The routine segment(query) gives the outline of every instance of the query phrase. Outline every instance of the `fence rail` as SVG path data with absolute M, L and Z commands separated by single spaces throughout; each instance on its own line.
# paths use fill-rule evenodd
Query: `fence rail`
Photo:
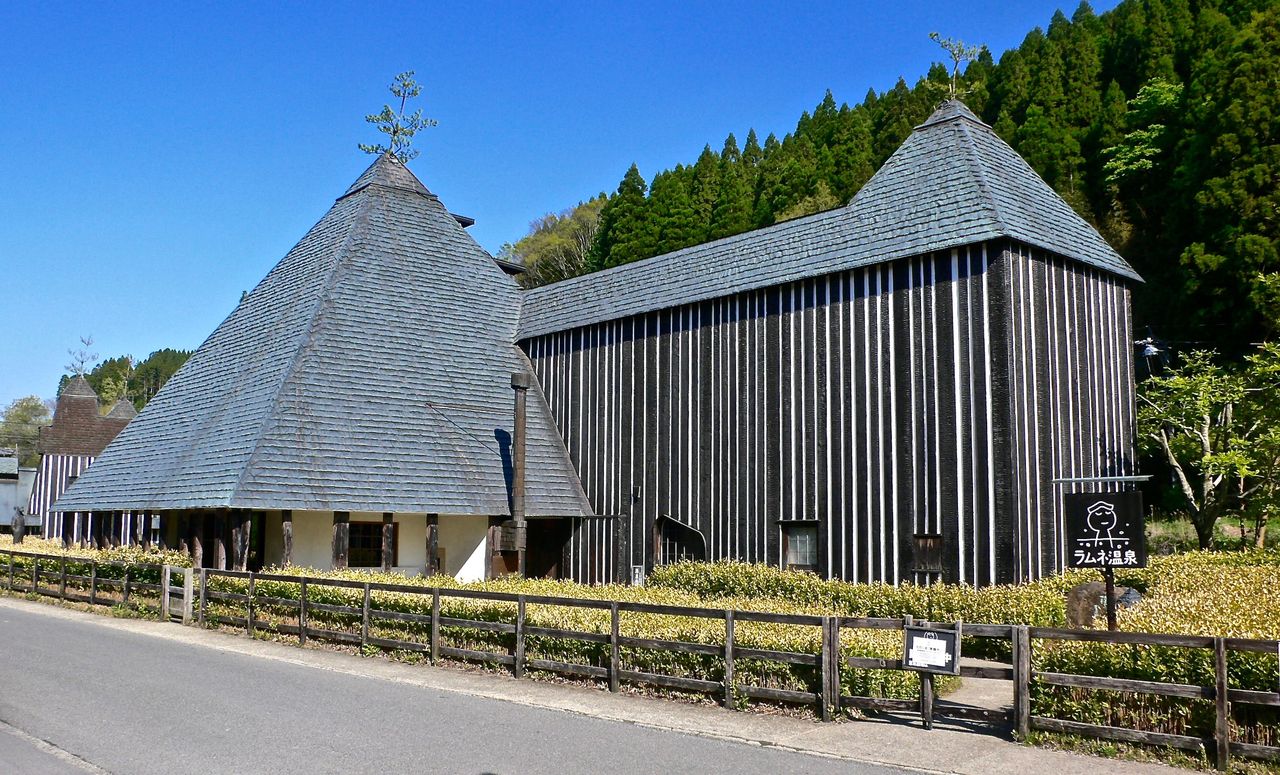
M 1280 747 L 1231 740 L 1231 705 L 1280 707 L 1280 692 L 1231 688 L 1227 666 L 1229 652 L 1280 655 L 1280 641 L 1268 640 L 1049 628 L 1001 624 L 964 624 L 964 638 L 1007 641 L 1012 658 L 1007 666 L 961 664 L 960 676 L 1010 682 L 1009 708 L 987 708 L 934 699 L 932 675 L 921 673 L 919 698 L 910 699 L 843 694 L 840 666 L 868 670 L 907 671 L 900 658 L 841 655 L 841 633 L 860 630 L 900 630 L 914 622 L 906 619 L 789 614 L 456 589 L 275 574 L 108 563 L 62 556 L 0 550 L 7 561 L 7 589 L 102 605 L 128 602 L 140 592 L 155 594 L 161 617 L 199 625 L 218 624 L 294 638 L 303 646 L 310 639 L 420 653 L 436 664 L 441 658 L 492 663 L 508 667 L 518 679 L 530 669 L 605 681 L 615 693 L 624 682 L 713 696 L 726 707 L 736 708 L 739 698 L 812 705 L 824 721 L 846 710 L 919 714 L 927 729 L 937 716 L 977 721 L 1026 737 L 1032 729 L 1211 754 L 1218 769 L 1226 769 L 1232 756 L 1280 763 Z M 1210 738 L 1094 724 L 1031 714 L 1033 686 L 1121 692 L 1215 702 L 1214 731 Z M 1033 643 L 1078 641 L 1205 650 L 1214 652 L 1214 685 L 1200 685 L 1034 670 Z M 715 643 L 623 635 L 623 614 L 681 617 L 722 621 L 723 637 Z M 721 680 L 626 669 L 622 649 L 638 649 L 709 657 L 720 666 Z M 740 645 L 736 628 L 745 622 L 816 628 L 821 646 L 815 652 L 773 650 Z M 739 660 L 760 660 L 816 669 L 816 681 L 808 692 L 746 683 L 737 669 Z M 528 605 L 608 611 L 608 631 L 591 631 L 527 623 Z M 529 637 L 559 639 L 606 647 L 601 665 L 529 656 Z M 442 614 L 442 601 L 450 598 L 504 606 L 502 621 Z M 445 630 L 494 634 L 503 638 L 501 652 L 448 644 L 443 636 Z M 430 600 L 430 614 L 380 608 L 375 593 L 396 593 Z M 425 640 L 387 637 L 375 631 L 380 622 L 425 626 Z M 358 591 L 360 603 L 351 605 L 315 600 L 317 588 Z M 297 589 L 297 598 L 261 594 L 258 586 L 264 582 L 289 584 Z M 220 578 L 244 582 L 243 591 L 216 589 L 209 583 Z M 316 626 L 314 614 L 346 621 Z M 138 579 L 147 572 L 158 573 L 159 584 Z M 231 608 L 235 615 L 211 611 L 212 603 Z M 287 611 L 296 621 L 283 621 L 278 611 Z

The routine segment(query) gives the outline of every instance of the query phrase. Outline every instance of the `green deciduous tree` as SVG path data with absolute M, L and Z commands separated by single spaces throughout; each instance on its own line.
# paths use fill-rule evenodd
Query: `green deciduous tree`
M 1222 363 L 1215 352 L 1192 351 L 1166 372 L 1141 382 L 1139 394 L 1140 439 L 1147 449 L 1160 455 L 1173 473 L 1181 502 L 1196 531 L 1201 548 L 1211 548 L 1217 522 L 1233 508 L 1252 509 L 1266 517 L 1277 507 L 1276 496 L 1280 489 L 1280 443 L 1274 430 L 1280 427 L 1280 346 L 1266 345 L 1251 355 L 1242 367 Z
M 52 419 L 48 405 L 37 396 L 32 395 L 14 400 L 5 409 L 0 419 L 0 446 L 14 449 L 21 466 L 36 466 L 39 461 L 38 445 L 40 428 L 48 425 Z
M 587 255 L 598 229 L 600 213 L 608 199 L 601 194 L 559 213 L 549 213 L 531 224 L 528 234 L 515 243 L 503 246 L 498 258 L 524 265 L 526 271 L 517 277 L 523 287 L 536 287 L 576 276 L 585 272 Z

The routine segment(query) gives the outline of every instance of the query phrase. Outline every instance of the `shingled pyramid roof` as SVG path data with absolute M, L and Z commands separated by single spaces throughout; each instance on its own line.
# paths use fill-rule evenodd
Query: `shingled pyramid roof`
M 518 288 L 404 165 L 387 155 L 379 157 L 213 333 L 97 461 L 55 505 L 61 511 L 219 507 L 503 515 L 509 514 L 510 439 L 513 399 L 510 374 L 530 367 L 513 342 L 519 309 Z M 529 400 L 527 510 L 530 515 L 580 516 L 591 511 L 542 398 L 534 389 Z
M 949 100 L 916 129 L 846 206 L 525 292 L 519 337 L 523 338 L 901 258 L 1002 237 L 1015 239 L 1138 282 L 1142 278 L 1011 148 L 958 100 Z

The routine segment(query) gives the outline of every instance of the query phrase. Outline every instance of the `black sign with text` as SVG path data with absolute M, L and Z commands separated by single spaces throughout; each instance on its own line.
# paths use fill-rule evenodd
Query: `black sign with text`
M 934 626 L 921 626 L 905 625 L 904 630 L 904 647 L 903 666 L 907 669 L 923 672 L 958 675 L 960 656 L 960 624 L 953 629 L 945 629 Z
M 1147 566 L 1144 517 L 1140 492 L 1122 492 L 1118 493 L 1072 493 L 1064 496 L 1066 544 L 1066 566 L 1072 568 L 1140 568 Z

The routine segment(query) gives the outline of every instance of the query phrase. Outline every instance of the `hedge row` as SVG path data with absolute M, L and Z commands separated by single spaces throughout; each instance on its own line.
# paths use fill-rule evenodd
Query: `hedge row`
M 822 580 L 810 574 L 739 563 L 685 563 L 658 568 L 648 579 L 652 586 L 696 592 L 709 605 L 748 595 L 756 606 L 767 600 L 787 600 L 846 615 L 899 617 L 907 615 L 938 621 L 964 621 L 1058 627 L 1065 625 L 1065 593 L 1076 584 L 1099 579 L 1095 572 L 1074 571 L 1035 583 L 975 589 L 956 585 L 897 586 Z M 1153 558 L 1150 567 L 1119 574 L 1118 582 L 1144 591 L 1141 603 L 1119 613 L 1119 629 L 1129 631 L 1280 640 L 1280 551 L 1200 552 Z M 1169 733 L 1208 736 L 1213 733 L 1213 702 L 1036 685 L 1033 695 L 1034 714 Z M 1035 670 L 1203 685 L 1214 684 L 1214 656 L 1209 650 L 1077 642 L 1034 642 Z M 1280 680 L 1277 655 L 1230 652 L 1228 670 L 1232 687 L 1274 692 Z M 1234 711 L 1237 740 L 1280 746 L 1280 714 L 1275 709 L 1237 706 Z
M 433 587 L 695 607 L 705 607 L 697 596 L 680 590 L 612 585 L 589 586 L 557 581 L 506 579 L 464 585 L 449 577 L 406 579 L 401 575 L 359 571 L 320 571 L 293 567 L 269 571 L 276 574 L 400 584 Z M 624 612 L 619 616 L 622 636 L 723 646 L 726 628 L 722 619 Z M 634 647 L 622 648 L 622 669 L 715 681 L 723 680 L 724 663 L 722 657 Z M 820 627 L 736 622 L 735 642 L 739 647 L 814 654 L 821 653 Z M 817 693 L 820 685 L 817 668 L 764 660 L 736 659 L 737 683 Z M 611 630 L 608 610 L 530 603 L 525 610 L 527 625 L 605 634 Z M 902 672 L 858 669 L 841 667 L 842 692 L 873 697 L 910 698 L 918 695 L 918 679 Z M 605 667 L 609 658 L 609 645 L 563 638 L 529 636 L 526 646 L 527 657 Z M 841 640 L 842 656 L 897 658 L 901 653 L 901 634 L 897 631 L 844 631 Z M 440 599 L 442 617 L 509 623 L 515 622 L 515 604 L 444 596 Z M 513 635 L 465 627 L 442 627 L 442 645 L 508 653 L 513 646 Z M 370 604 L 374 610 L 430 615 L 433 600 L 429 594 L 373 591 Z M 427 624 L 380 620 L 375 615 L 371 629 L 372 636 L 426 643 L 430 632 Z M 717 601 L 717 607 L 791 614 L 827 614 L 822 609 L 770 600 L 741 599 Z M 308 602 L 359 608 L 363 602 L 362 590 L 309 584 Z M 355 633 L 360 629 L 360 616 L 316 611 L 308 613 L 309 626 Z M 300 585 L 290 582 L 258 580 L 256 595 L 293 601 L 298 598 Z M 296 607 L 261 605 L 256 614 L 272 624 L 296 623 Z M 244 594 L 247 585 L 243 579 L 212 577 L 209 589 Z M 209 612 L 225 616 L 244 616 L 244 609 L 236 603 L 211 602 Z M 942 683 L 943 690 L 954 685 L 953 681 Z
M 130 579 L 154 584 L 159 582 L 160 570 L 156 566 L 166 564 L 179 567 L 192 567 L 191 559 L 188 554 L 175 550 L 145 549 L 134 546 L 120 546 L 100 550 L 73 548 L 64 549 L 61 542 L 29 537 L 25 538 L 22 544 L 14 545 L 10 535 L 0 535 L 0 549 L 13 550 L 24 553 L 50 555 L 67 558 L 78 563 L 69 567 L 69 572 L 81 575 L 89 573 L 87 564 L 91 561 L 100 563 L 99 576 L 106 579 L 122 579 L 127 568 Z M 20 573 L 19 568 L 30 574 L 30 561 L 20 557 L 16 562 L 15 574 Z M 52 561 L 42 561 L 42 571 L 53 568 Z M 0 569 L 7 574 L 7 561 L 0 557 Z

